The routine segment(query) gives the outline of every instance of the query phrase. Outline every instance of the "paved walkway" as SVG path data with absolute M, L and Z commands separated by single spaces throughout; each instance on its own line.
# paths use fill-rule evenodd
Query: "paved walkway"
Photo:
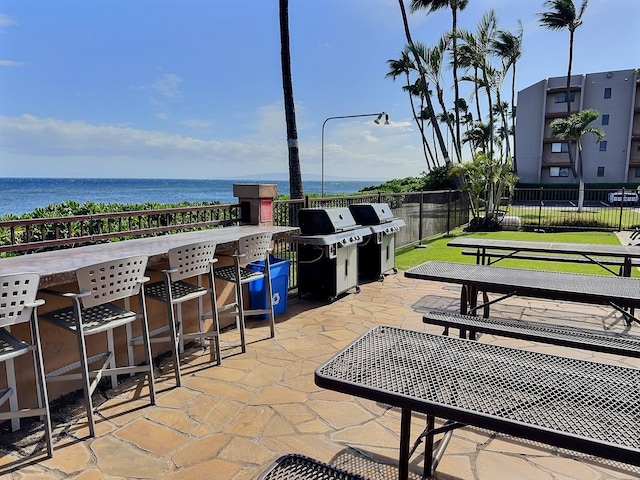
M 248 333 L 249 347 L 244 355 L 231 346 L 238 336 L 234 330 L 223 334 L 223 366 L 208 366 L 208 352 L 190 350 L 181 388 L 175 388 L 171 372 L 159 372 L 157 406 L 148 406 L 147 390 L 133 381 L 117 390 L 99 408 L 96 438 L 88 438 L 87 422 L 80 416 L 55 422 L 55 455 L 46 460 L 30 435 L 20 441 L 20 452 L 0 452 L 0 479 L 71 479 L 170 478 L 229 480 L 255 479 L 278 456 L 294 451 L 365 473 L 373 480 L 394 479 L 398 452 L 399 412 L 386 406 L 317 388 L 313 380 L 314 369 L 368 328 L 381 323 L 437 333 L 441 331 L 422 324 L 420 308 L 433 307 L 457 309 L 459 290 L 456 286 L 407 279 L 401 274 L 388 276 L 384 282 L 365 283 L 360 294 L 350 294 L 330 305 L 314 300 L 290 299 L 288 311 L 278 318 L 276 339 L 269 339 L 265 322 L 250 322 Z M 457 430 L 438 469 L 438 480 L 520 479 L 639 479 L 640 469 L 559 451 L 557 449 L 467 427 Z M 607 309 L 525 299 L 512 299 L 492 306 L 492 315 L 539 318 L 558 318 L 602 328 L 622 328 L 624 322 Z M 561 348 L 484 336 L 481 340 L 590 359 L 617 362 L 640 367 L 637 361 Z M 422 469 L 422 455 L 415 453 L 411 467 L 417 479 Z M 415 414 L 413 432 L 422 431 L 425 418 Z

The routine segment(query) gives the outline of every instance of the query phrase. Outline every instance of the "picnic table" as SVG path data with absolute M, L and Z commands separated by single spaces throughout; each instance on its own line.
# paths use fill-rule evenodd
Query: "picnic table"
M 425 476 L 433 475 L 446 446 L 445 438 L 433 454 L 433 434 L 446 432 L 448 438 L 454 428 L 471 425 L 640 467 L 640 369 L 567 358 L 462 339 L 384 326 L 378 326 L 368 331 L 315 371 L 315 383 L 321 387 L 401 408 L 399 479 L 407 479 L 409 471 L 411 414 L 414 410 L 427 415 L 427 429 L 425 433 Z M 435 417 L 449 420 L 442 427 L 434 428 Z
M 409 278 L 437 281 L 461 285 L 460 314 L 474 313 L 483 308 L 484 317 L 489 317 L 489 306 L 511 296 L 518 296 L 575 302 L 596 305 L 609 305 L 623 314 L 629 325 L 633 321 L 640 322 L 630 311 L 640 306 L 640 279 L 625 277 L 581 274 L 488 266 L 439 261 L 429 261 L 405 271 L 405 276 Z M 499 298 L 489 301 L 487 292 L 502 294 Z M 479 291 L 483 292 L 483 304 L 477 305 L 477 299 Z
M 592 263 L 599 266 L 612 273 L 618 275 L 608 266 L 615 265 L 621 267 L 619 274 L 623 276 L 630 276 L 633 263 L 640 261 L 640 247 L 629 245 L 586 244 L 559 242 L 527 241 L 470 237 L 460 237 L 448 242 L 447 246 L 476 249 L 476 264 L 493 264 L 504 259 L 512 258 L 521 259 L 583 263 Z M 475 252 L 462 252 L 468 254 Z

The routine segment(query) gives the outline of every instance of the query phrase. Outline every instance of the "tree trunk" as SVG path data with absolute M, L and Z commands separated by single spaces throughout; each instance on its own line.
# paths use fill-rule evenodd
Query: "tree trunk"
M 513 133 L 513 155 L 512 166 L 513 172 L 517 175 L 518 172 L 516 155 L 517 156 L 515 128 L 516 118 L 515 92 L 516 78 L 516 63 L 514 60 L 512 73 L 511 96 L 511 124 L 509 128 Z
M 580 139 L 577 139 L 576 144 L 577 167 L 579 183 L 579 192 L 577 210 L 578 214 L 583 212 L 583 208 L 585 191 L 584 192 L 585 187 L 584 183 L 583 174 L 582 156 Z
M 288 7 L 288 0 L 279 0 L 280 38 L 281 36 L 281 59 L 285 114 L 287 134 L 289 173 L 290 199 L 303 199 L 303 189 L 300 164 L 299 152 L 292 79 L 290 57 L 289 30 Z
M 398 0 L 403 20 L 406 38 L 411 52 L 413 53 L 415 62 L 419 72 L 425 99 L 427 103 L 427 109 L 431 122 L 432 127 L 436 134 L 439 146 L 444 158 L 445 166 L 449 167 L 451 162 L 449 156 L 448 150 L 438 124 L 438 121 L 436 117 L 428 90 L 428 84 L 422 63 L 420 58 L 417 54 L 411 36 L 403 0 Z M 456 180 L 456 184 L 459 188 L 458 181 L 460 180 Z
M 457 4 L 451 1 L 453 40 L 452 44 L 453 52 L 453 68 L 455 112 L 455 140 L 454 138 L 455 149 L 458 156 L 458 162 L 462 162 L 461 151 L 461 146 L 460 119 L 458 104 L 460 95 L 459 94 L 458 65 L 457 36 Z
M 567 112 L 567 119 L 571 114 L 570 90 L 571 78 L 572 65 L 573 49 L 573 45 L 574 33 L 570 29 L 569 56 L 568 67 L 566 83 L 566 90 Z M 576 176 L 580 182 L 582 180 L 582 176 L 581 172 L 578 172 L 575 159 L 573 157 L 570 146 L 570 139 L 567 139 L 567 148 L 569 159 L 570 165 L 575 178 Z

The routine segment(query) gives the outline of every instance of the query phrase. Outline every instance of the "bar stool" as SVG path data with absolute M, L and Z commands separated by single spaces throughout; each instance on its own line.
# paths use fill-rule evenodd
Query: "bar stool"
M 220 267 L 214 270 L 214 277 L 235 284 L 235 301 L 218 308 L 219 317 L 236 317 L 236 325 L 239 330 L 242 352 L 246 353 L 245 324 L 245 316 L 250 315 L 268 314 L 270 322 L 270 338 L 275 337 L 275 319 L 273 307 L 272 290 L 269 259 L 272 249 L 270 245 L 272 237 L 272 233 L 260 233 L 246 236 L 239 239 L 236 253 L 232 255 L 234 261 L 232 265 Z M 266 282 L 267 308 L 259 309 L 245 309 L 243 286 L 251 282 L 262 279 Z M 246 266 L 252 262 L 264 262 L 264 271 L 251 270 Z
M 19 418 L 39 416 L 43 417 L 48 456 L 53 456 L 52 427 L 45 378 L 39 330 L 37 316 L 37 307 L 44 304 L 44 300 L 36 300 L 40 275 L 34 273 L 23 273 L 19 274 L 0 276 L 0 362 L 4 363 L 7 380 L 7 388 L 0 388 L 0 405 L 9 400 L 10 411 L 0 413 L 0 421 L 11 419 L 13 431 L 19 427 Z M 39 408 L 21 409 L 19 408 L 13 359 L 31 351 L 33 355 L 33 364 Z M 29 342 L 19 339 L 10 333 L 10 327 L 14 325 L 29 322 L 31 337 Z
M 144 274 L 148 258 L 144 256 L 133 256 L 105 262 L 78 269 L 76 275 L 80 293 L 63 293 L 43 290 L 43 293 L 62 295 L 72 300 L 72 307 L 60 309 L 40 316 L 45 320 L 76 335 L 79 349 L 79 361 L 57 369 L 45 375 L 48 381 L 61 381 L 82 380 L 86 410 L 91 438 L 95 436 L 95 424 L 92 397 L 94 390 L 105 373 L 111 376 L 113 386 L 117 385 L 117 374 L 144 372 L 148 374 L 150 403 L 155 405 L 155 390 L 153 368 L 150 346 L 144 290 L 141 285 L 149 279 Z M 137 319 L 141 320 L 146 365 L 136 366 L 116 367 L 113 334 L 115 328 L 131 323 Z M 108 351 L 88 356 L 85 337 L 106 332 Z M 137 295 L 139 304 L 138 313 L 129 309 L 118 306 L 111 302 L 127 299 Z M 99 367 L 90 371 L 89 366 L 97 363 Z M 81 373 L 68 373 L 79 369 Z
M 219 338 L 219 327 L 215 286 L 213 275 L 213 266 L 217 259 L 215 258 L 216 242 L 206 241 L 181 246 L 169 250 L 169 269 L 163 270 L 164 280 L 145 285 L 145 292 L 148 298 L 164 302 L 167 307 L 168 324 L 150 332 L 151 343 L 171 341 L 176 381 L 177 386 L 181 386 L 180 353 L 184 352 L 184 344 L 185 340 L 199 339 L 203 341 L 208 339 L 213 341 L 213 346 L 210 350 L 212 363 L 216 359 L 218 366 L 221 362 Z M 183 333 L 182 303 L 198 299 L 199 328 L 197 332 Z M 203 297 L 208 294 L 212 312 L 203 313 Z M 212 317 L 213 321 L 212 330 L 204 330 L 204 318 Z M 191 278 L 198 278 L 198 285 L 184 281 Z M 202 286 L 202 277 L 207 277 L 208 287 Z M 169 332 L 169 336 L 158 337 L 159 334 Z M 135 343 L 138 339 L 133 339 L 131 343 Z

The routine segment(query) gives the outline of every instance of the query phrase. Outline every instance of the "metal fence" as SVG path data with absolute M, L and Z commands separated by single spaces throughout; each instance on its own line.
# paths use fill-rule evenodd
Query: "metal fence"
M 635 190 L 585 189 L 583 208 L 578 212 L 578 192 L 576 188 L 570 189 L 540 188 L 515 189 L 512 201 L 507 210 L 507 215 L 519 217 L 523 229 L 564 230 L 587 230 L 610 231 L 632 230 L 640 226 L 640 205 L 638 201 L 638 196 Z
M 300 200 L 274 201 L 274 223 L 279 226 L 297 226 L 298 211 L 302 208 L 323 208 L 346 207 L 351 204 L 366 203 L 388 203 L 395 217 L 405 220 L 406 226 L 397 233 L 395 239 L 396 249 L 418 244 L 423 240 L 436 235 L 445 233 L 469 222 L 469 198 L 460 191 L 444 191 L 416 192 L 393 194 L 383 194 L 333 197 L 307 197 Z M 283 240 L 276 243 L 273 256 L 290 260 L 289 289 L 297 287 L 296 245 Z
M 0 252 L 26 253 L 78 246 L 91 243 L 99 243 L 116 239 L 120 240 L 132 238 L 235 225 L 239 223 L 241 215 L 240 205 L 211 205 L 207 206 L 195 206 L 156 210 L 131 211 L 101 214 L 0 221 Z

